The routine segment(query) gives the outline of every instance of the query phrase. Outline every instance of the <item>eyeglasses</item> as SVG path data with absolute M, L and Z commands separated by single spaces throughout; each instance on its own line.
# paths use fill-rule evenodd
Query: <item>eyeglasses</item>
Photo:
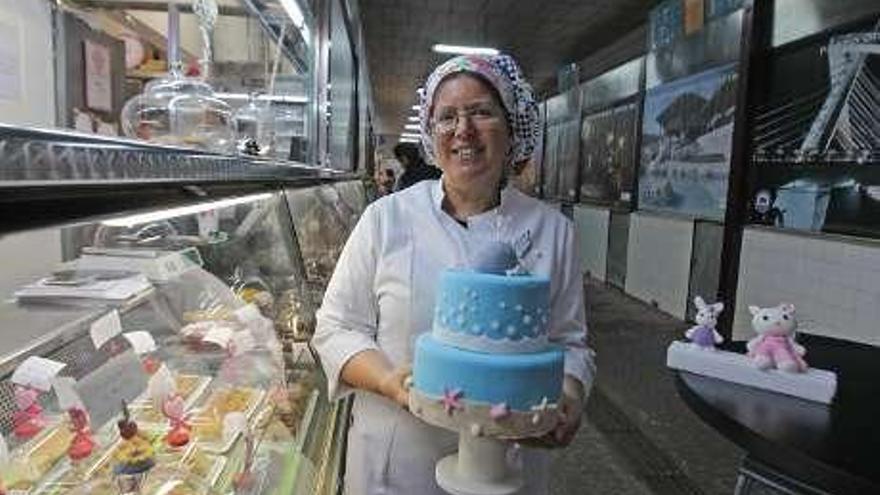
M 458 110 L 453 108 L 446 108 L 439 111 L 437 115 L 432 118 L 432 127 L 435 134 L 444 135 L 453 133 L 458 126 L 460 118 L 467 118 L 476 127 L 481 129 L 488 128 L 498 124 L 502 121 L 503 115 L 502 111 L 496 106 L 489 103 L 479 104 L 462 110 Z

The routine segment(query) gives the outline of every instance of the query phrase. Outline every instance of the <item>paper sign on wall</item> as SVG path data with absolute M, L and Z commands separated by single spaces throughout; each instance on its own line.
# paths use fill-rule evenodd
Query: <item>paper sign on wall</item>
M 51 381 L 67 364 L 36 356 L 31 356 L 18 366 L 11 377 L 11 382 L 16 384 L 33 388 L 45 392 L 51 390 Z
M 122 329 L 121 321 L 117 310 L 114 310 L 99 318 L 92 323 L 90 327 L 90 333 L 95 349 L 99 349 L 102 345 L 121 333 Z
M 84 42 L 85 76 L 86 106 L 91 109 L 108 112 L 112 112 L 112 93 L 111 60 L 109 47 L 87 40 Z
M 15 23 L 4 20 L 0 24 L 0 37 L 3 41 L 0 45 L 0 100 L 18 102 L 21 98 L 22 57 L 21 56 L 20 29 Z

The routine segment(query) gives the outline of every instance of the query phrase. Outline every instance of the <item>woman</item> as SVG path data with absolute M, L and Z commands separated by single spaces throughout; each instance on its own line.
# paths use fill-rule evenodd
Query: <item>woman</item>
M 529 239 L 529 270 L 551 278 L 549 339 L 566 346 L 564 390 L 558 429 L 530 444 L 550 447 L 567 445 L 578 428 L 585 397 L 592 381 L 593 363 L 585 343 L 586 331 L 581 277 L 577 266 L 572 224 L 557 211 L 506 186 L 506 170 L 529 157 L 540 129 L 537 108 L 530 89 L 512 58 L 502 55 L 493 57 L 459 56 L 439 66 L 427 80 L 421 108 L 422 141 L 428 157 L 438 164 L 443 173 L 440 180 L 424 181 L 370 205 L 353 231 L 341 255 L 319 311 L 316 333 L 312 341 L 327 375 L 331 400 L 355 388 L 356 396 L 348 442 L 345 486 L 347 494 L 444 494 L 434 480 L 434 462 L 457 449 L 457 434 L 423 423 L 405 410 L 409 395 L 404 384 L 417 336 L 431 329 L 436 284 L 443 269 L 468 265 L 468 256 L 489 240 Z M 546 492 L 547 452 L 526 447 L 521 450 L 527 484 L 522 493 L 537 494 Z

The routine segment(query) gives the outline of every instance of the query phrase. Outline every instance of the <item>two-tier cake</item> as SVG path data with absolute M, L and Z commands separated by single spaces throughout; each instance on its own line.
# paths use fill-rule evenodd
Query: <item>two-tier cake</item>
M 413 369 L 413 381 L 410 393 L 410 409 L 415 415 L 432 424 L 471 435 L 501 438 L 522 438 L 544 435 L 557 424 L 556 406 L 562 389 L 563 371 L 563 352 L 561 347 L 548 343 L 549 301 L 550 284 L 548 278 L 517 273 L 497 263 L 488 263 L 476 271 L 448 270 L 441 275 L 432 331 L 417 338 Z

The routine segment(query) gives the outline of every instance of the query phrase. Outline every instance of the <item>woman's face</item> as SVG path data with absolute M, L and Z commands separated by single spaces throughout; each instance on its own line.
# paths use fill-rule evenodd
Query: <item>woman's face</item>
M 496 194 L 511 147 L 510 132 L 503 108 L 495 94 L 481 79 L 467 75 L 457 75 L 445 80 L 436 91 L 432 115 L 432 130 L 436 159 L 443 172 L 444 181 L 451 187 L 476 193 Z

